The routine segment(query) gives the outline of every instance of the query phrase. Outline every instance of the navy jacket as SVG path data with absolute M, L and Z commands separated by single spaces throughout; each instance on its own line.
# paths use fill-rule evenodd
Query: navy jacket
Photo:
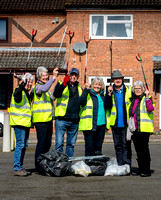
M 79 102 L 80 100 L 80 105 L 84 107 L 86 105 L 87 101 L 87 97 L 88 93 L 89 93 L 93 102 L 93 126 L 92 131 L 96 131 L 97 127 L 97 122 L 98 106 L 98 99 L 95 93 L 89 89 L 85 88 L 81 96 Z M 103 93 L 100 94 L 103 101 L 104 103 L 104 98 L 105 98 Z
M 127 126 L 127 115 L 126 111 L 125 98 L 126 88 L 124 84 L 123 85 L 123 117 L 125 126 Z M 108 91 L 105 96 L 105 108 L 107 109 L 111 109 L 112 107 L 112 95 L 110 96 L 108 95 Z M 116 106 L 116 110 L 118 105 L 118 103 L 117 105 L 116 90 L 115 85 L 113 85 L 113 91 L 114 99 Z M 117 127 L 118 121 L 118 116 L 116 116 L 116 121 L 114 127 Z

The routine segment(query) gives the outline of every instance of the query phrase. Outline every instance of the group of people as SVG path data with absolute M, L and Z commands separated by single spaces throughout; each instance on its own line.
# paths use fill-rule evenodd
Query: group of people
M 109 86 L 105 95 L 105 86 L 103 80 L 96 76 L 91 83 L 86 82 L 83 90 L 78 81 L 80 71 L 76 68 L 71 68 L 68 75 L 64 77 L 63 81 L 58 81 L 52 92 L 50 90 L 58 75 L 58 68 L 54 68 L 52 77 L 49 79 L 48 70 L 44 67 L 37 67 L 37 80 L 36 84 L 32 87 L 34 79 L 30 73 L 26 73 L 22 79 L 22 83 L 14 90 L 11 101 L 10 112 L 10 125 L 14 128 L 16 139 L 16 146 L 14 154 L 14 175 L 19 176 L 27 176 L 31 174 L 23 168 L 23 163 L 25 152 L 27 146 L 31 124 L 35 125 L 37 136 L 37 142 L 35 154 L 35 169 L 38 173 L 42 173 L 38 161 L 38 157 L 42 154 L 50 151 L 53 129 L 53 118 L 55 121 L 55 150 L 63 152 L 64 142 L 64 135 L 67 134 L 66 145 L 66 153 L 69 157 L 73 157 L 78 131 L 82 131 L 84 136 L 85 144 L 85 156 L 93 156 L 102 155 L 102 147 L 106 131 L 111 127 L 118 166 L 128 164 L 131 168 L 131 139 L 133 142 L 137 155 L 138 167 L 138 171 L 131 171 L 131 175 L 138 175 L 146 177 L 151 175 L 150 166 L 149 136 L 153 131 L 153 116 L 154 104 L 148 90 L 141 81 L 136 81 L 132 87 L 124 85 L 124 76 L 117 70 L 113 71 L 112 77 L 113 85 Z M 129 117 L 133 117 L 135 130 L 130 132 L 130 138 L 127 132 Z M 53 106 L 56 99 L 56 107 Z

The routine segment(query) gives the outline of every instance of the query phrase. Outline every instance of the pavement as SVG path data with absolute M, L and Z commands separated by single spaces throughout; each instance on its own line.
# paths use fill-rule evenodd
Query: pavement
M 161 150 L 161 139 L 160 135 L 152 136 L 149 144 L 150 148 L 151 156 L 151 166 L 152 176 L 150 177 L 143 178 L 139 176 L 98 176 L 78 177 L 74 176 L 58 177 L 48 177 L 39 175 L 34 172 L 34 153 L 36 145 L 35 140 L 31 140 L 34 135 L 32 137 L 30 134 L 30 141 L 29 146 L 26 152 L 24 163 L 24 167 L 29 171 L 33 172 L 31 176 L 25 177 L 17 177 L 13 176 L 13 157 L 14 151 L 6 153 L 0 151 L 0 200 L 69 200 L 73 199 L 76 200 L 99 200 L 97 199 L 104 200 L 137 200 L 155 200 L 161 200 L 161 191 L 160 187 L 161 183 L 161 158 L 160 154 Z M 113 142 L 109 142 L 113 139 L 109 134 L 105 143 L 104 141 L 103 148 L 103 153 L 111 158 L 116 156 L 115 154 Z M 80 141 L 78 140 L 75 146 L 75 151 L 74 155 L 75 157 L 84 155 L 84 143 L 81 138 Z M 132 143 L 132 168 L 137 168 L 136 158 L 136 154 Z M 54 142 L 52 145 L 52 149 L 54 149 Z M 0 148 L 2 148 L 2 143 L 0 143 Z

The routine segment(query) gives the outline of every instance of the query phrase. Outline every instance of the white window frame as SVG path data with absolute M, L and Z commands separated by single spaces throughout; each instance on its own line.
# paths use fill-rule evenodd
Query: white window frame
M 96 77 L 102 78 L 105 85 L 105 89 L 106 91 L 106 86 L 109 86 L 110 85 L 110 81 L 111 77 L 109 76 L 98 76 Z M 124 81 L 128 79 L 129 81 L 129 83 L 123 83 L 128 86 L 132 86 L 132 81 L 133 81 L 132 77 L 129 77 L 125 76 L 124 79 Z M 91 83 L 92 79 L 93 79 L 97 76 L 89 76 L 89 83 Z M 109 79 L 109 82 L 106 81 Z
M 121 39 L 119 40 L 123 39 L 130 40 L 128 39 L 133 39 L 133 15 L 131 14 L 91 14 L 90 17 L 89 24 L 90 22 L 89 27 L 90 25 L 90 30 L 89 32 L 91 39 Z M 132 24 L 132 33 L 131 37 L 106 37 L 106 26 L 107 22 L 110 23 L 125 23 L 127 22 Z M 92 36 L 92 17 L 94 16 L 98 16 L 103 17 L 104 21 L 104 25 L 103 30 L 104 28 L 103 36 Z M 131 18 L 131 20 L 107 20 L 108 15 L 109 16 L 130 16 Z

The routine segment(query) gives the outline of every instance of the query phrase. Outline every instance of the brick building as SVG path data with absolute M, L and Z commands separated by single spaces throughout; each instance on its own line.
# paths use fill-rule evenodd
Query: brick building
M 72 41 L 69 62 L 69 68 L 76 67 L 80 69 L 80 82 L 83 88 L 84 74 L 84 70 L 86 57 L 84 36 L 87 41 L 91 36 L 91 40 L 88 47 L 87 72 L 87 76 L 90 81 L 94 76 L 99 76 L 103 78 L 107 87 L 109 83 L 111 71 L 111 56 L 110 45 L 112 40 L 112 69 L 119 69 L 125 77 L 125 83 L 131 85 L 137 80 L 144 80 L 141 68 L 141 64 L 136 58 L 139 52 L 141 56 L 144 69 L 150 92 L 156 104 L 154 115 L 154 126 L 156 131 L 161 129 L 161 119 L 160 115 L 161 111 L 161 81 L 160 77 L 161 71 L 161 37 L 160 33 L 161 29 L 161 0 L 145 0 L 139 1 L 131 0 L 127 1 L 117 0 L 119 1 L 112 0 L 104 1 L 86 0 L 82 1 L 78 0 L 73 1 L 71 0 L 47 0 L 35 0 L 14 1 L 0 0 L 0 27 L 4 27 L 4 22 L 6 25 L 6 38 L 4 39 L 0 29 L 0 99 L 1 109 L 5 109 L 9 106 L 11 93 L 17 84 L 17 80 L 13 75 L 14 71 L 18 74 L 24 73 L 28 52 L 30 48 L 32 28 L 38 31 L 37 32 L 31 53 L 31 57 L 27 69 L 30 73 L 35 73 L 37 67 L 43 65 L 47 67 L 51 73 L 62 39 L 65 28 L 68 25 L 68 31 L 75 32 Z M 59 59 L 58 65 L 63 67 L 64 55 L 68 58 L 69 44 L 69 38 L 67 34 L 63 43 Z M 62 80 L 64 75 L 60 75 L 58 79 Z

